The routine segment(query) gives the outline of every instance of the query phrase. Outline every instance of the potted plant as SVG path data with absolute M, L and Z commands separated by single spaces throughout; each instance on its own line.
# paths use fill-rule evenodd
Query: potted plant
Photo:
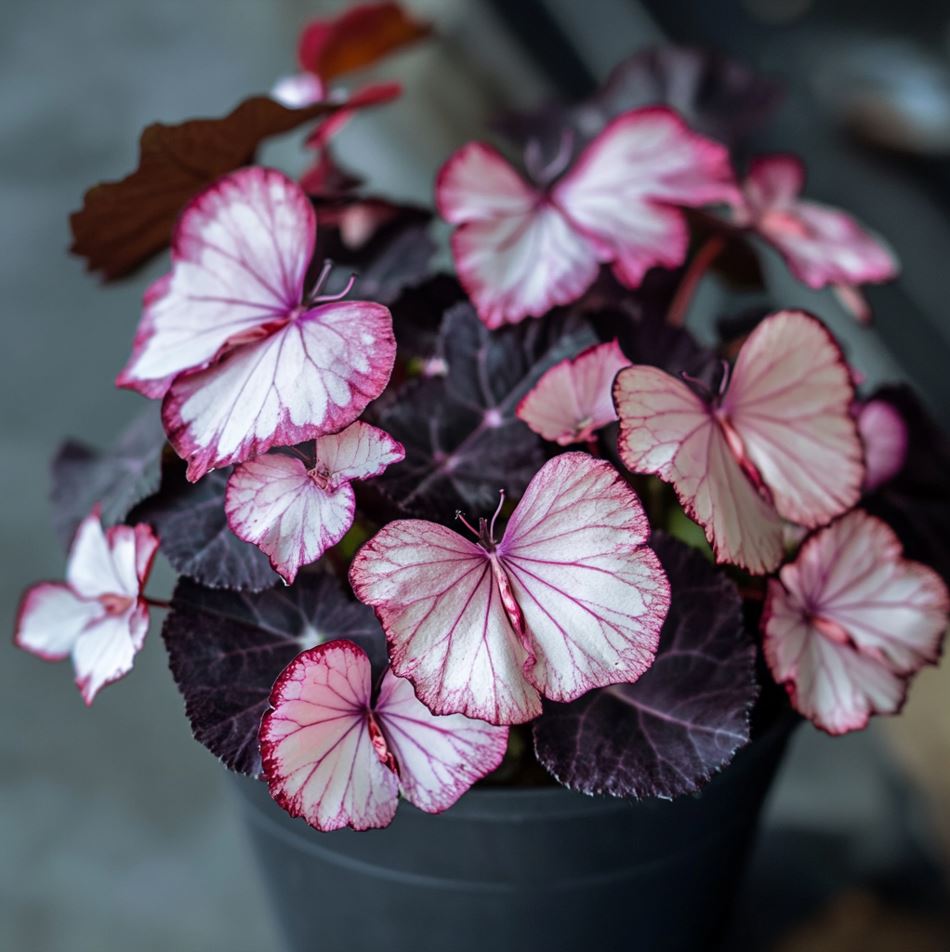
M 48 660 L 72 659 L 84 701 L 131 670 L 154 608 L 166 612 L 161 632 L 195 737 L 244 780 L 240 789 L 282 924 L 293 947 L 573 949 L 630 938 L 650 949 L 709 947 L 721 934 L 758 814 L 790 730 L 801 715 L 832 735 L 863 728 L 872 715 L 897 713 L 915 672 L 937 659 L 948 618 L 946 442 L 905 387 L 862 393 L 860 375 L 819 318 L 775 303 L 720 323 L 716 345 L 701 344 L 688 329 L 693 293 L 705 273 L 760 289 L 757 255 L 765 243 L 780 251 L 794 276 L 870 320 L 861 286 L 894 278 L 898 264 L 887 246 L 845 212 L 802 198 L 803 165 L 786 154 L 738 164 L 737 136 L 772 98 L 772 86 L 737 66 L 691 50 L 650 51 L 621 64 L 594 99 L 499 121 L 509 152 L 472 142 L 448 157 L 434 185 L 438 213 L 450 226 L 455 275 L 432 270 L 431 212 L 376 196 L 336 161 L 331 138 L 350 117 L 399 94 L 392 83 L 341 93 L 334 80 L 430 32 L 390 2 L 308 24 L 299 43 L 300 72 L 221 118 L 147 127 L 134 173 L 91 189 L 72 221 L 76 251 L 109 280 L 123 277 L 170 244 L 170 270 L 146 290 L 141 320 L 118 384 L 157 402 L 104 452 L 68 441 L 53 460 L 55 523 L 69 549 L 65 580 L 29 588 L 16 618 L 16 644 Z M 306 125 L 314 163 L 298 178 L 253 163 L 262 140 Z M 181 576 L 169 601 L 144 593 L 159 549 Z

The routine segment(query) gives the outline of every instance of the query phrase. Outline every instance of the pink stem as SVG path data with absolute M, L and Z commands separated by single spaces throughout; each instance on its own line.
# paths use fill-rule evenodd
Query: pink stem
M 505 492 L 503 489 L 499 491 L 499 502 L 490 524 L 489 531 L 489 536 L 493 543 L 495 541 L 494 534 L 496 521 L 504 505 L 505 499 Z
M 480 532 L 471 525 L 461 510 L 457 510 L 454 517 L 463 524 L 476 538 L 480 538 Z
M 143 596 L 143 599 L 149 607 L 164 609 L 171 609 L 172 606 L 169 600 L 156 599 L 148 596 Z
M 690 263 L 676 291 L 668 313 L 668 322 L 671 326 L 680 327 L 684 325 L 687 312 L 697 287 L 708 268 L 725 247 L 725 240 L 723 234 L 714 234 L 700 247 Z

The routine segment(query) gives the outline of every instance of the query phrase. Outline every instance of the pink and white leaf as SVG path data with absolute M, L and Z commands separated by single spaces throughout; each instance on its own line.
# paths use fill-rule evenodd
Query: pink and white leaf
M 337 641 L 320 645 L 298 655 L 277 679 L 270 698 L 271 709 L 263 716 L 260 735 L 263 770 L 272 798 L 292 816 L 304 818 L 312 827 L 326 831 L 348 826 L 358 830 L 383 827 L 392 822 L 398 803 L 398 779 L 395 771 L 378 756 L 369 729 L 371 693 L 371 666 L 366 653 L 350 641 Z
M 350 580 L 359 600 L 374 607 L 388 638 L 393 671 L 411 680 L 421 700 L 436 714 L 460 713 L 496 724 L 527 722 L 542 712 L 539 694 L 523 673 L 531 661 L 530 647 L 518 636 L 504 608 L 488 556 L 481 547 L 448 528 L 424 520 L 399 520 L 389 523 L 360 549 L 351 565 Z
M 295 183 L 277 171 L 251 167 L 230 174 L 194 198 L 183 211 L 172 240 L 172 272 L 159 279 L 147 290 L 142 320 L 133 347 L 132 356 L 116 382 L 153 398 L 163 396 L 176 375 L 208 366 L 229 346 L 264 335 L 270 326 L 286 321 L 290 312 L 300 305 L 304 279 L 314 248 L 317 222 L 308 198 Z
M 98 690 L 130 672 L 136 654 L 142 647 L 148 626 L 148 610 L 142 591 L 158 546 L 158 541 L 148 526 L 143 524 L 133 527 L 122 525 L 103 531 L 98 512 L 94 510 L 80 525 L 68 557 L 66 583 L 39 583 L 25 593 L 17 616 L 15 642 L 21 648 L 50 661 L 72 657 L 78 685 L 87 704 L 91 704 Z
M 688 238 L 686 223 L 677 206 L 691 207 L 735 201 L 737 193 L 727 148 L 690 130 L 676 113 L 665 107 L 652 107 L 629 112 L 612 121 L 587 148 L 567 176 L 554 188 L 553 199 L 574 225 L 588 235 L 598 249 L 601 260 L 611 262 L 618 280 L 637 288 L 650 266 L 676 267 L 684 260 Z
M 585 453 L 565 453 L 549 461 L 534 477 L 510 519 L 497 549 L 499 562 L 507 576 L 536 659 L 524 673 L 543 696 L 556 701 L 569 701 L 598 686 L 634 682 L 651 667 L 669 605 L 669 582 L 654 552 L 646 545 L 651 528 L 637 496 L 606 461 L 594 459 Z
M 481 143 L 471 143 L 452 156 L 440 171 L 435 188 L 440 212 L 446 220 L 459 226 L 452 236 L 452 248 L 459 276 L 485 325 L 493 329 L 529 316 L 540 317 L 553 307 L 575 301 L 594 280 L 600 268 L 597 253 L 585 237 L 577 233 L 559 210 L 545 202 L 543 195 L 527 184 L 497 151 Z
M 779 579 L 770 580 L 763 620 L 765 656 L 775 680 L 787 688 L 795 708 L 832 735 L 863 728 L 872 714 L 896 713 L 904 702 L 909 678 L 925 665 L 936 662 L 947 626 L 950 597 L 940 577 L 927 566 L 904 559 L 901 544 L 889 525 L 857 509 L 808 538 L 793 563 L 783 567 Z
M 229 526 L 238 537 L 259 547 L 268 557 L 272 566 L 288 585 L 292 583 L 300 567 L 316 561 L 326 550 L 340 541 L 352 525 L 355 508 L 354 492 L 348 481 L 332 490 L 316 481 L 311 470 L 298 458 L 280 454 L 269 454 L 237 466 L 229 478 L 225 501 L 225 508 Z
M 850 286 L 887 281 L 897 276 L 899 267 L 896 257 L 886 244 L 869 232 L 845 211 L 799 197 L 805 182 L 804 168 L 796 156 L 774 155 L 760 158 L 752 163 L 743 186 L 744 200 L 738 211 L 739 221 L 752 226 L 781 252 L 795 276 L 810 287 L 819 288 L 831 285 Z
M 613 381 L 618 371 L 630 363 L 615 340 L 588 349 L 574 358 L 562 361 L 546 372 L 518 405 L 516 415 L 533 430 L 545 439 L 563 445 L 589 440 L 598 429 L 617 419 L 612 397 Z
M 788 520 L 814 529 L 856 505 L 864 476 L 863 449 L 850 409 L 855 398 L 851 374 L 840 348 L 823 325 L 802 311 L 780 311 L 758 324 L 739 352 L 727 392 L 721 402 L 721 411 L 737 436 L 742 449 L 767 486 L 779 515 Z
M 378 428 L 358 421 L 340 433 L 319 438 L 316 442 L 316 463 L 311 469 L 298 457 L 276 453 L 263 456 L 237 466 L 229 478 L 225 501 L 225 509 L 230 527 L 239 538 L 257 545 L 269 558 L 273 567 L 288 584 L 292 583 L 300 567 L 316 561 L 326 550 L 340 541 L 352 525 L 355 511 L 355 496 L 349 481 L 378 475 L 391 463 L 403 458 L 403 447 Z
M 778 567 L 783 555 L 783 519 L 814 528 L 851 508 L 860 496 L 863 468 L 861 444 L 850 410 L 854 396 L 851 378 L 837 345 L 819 322 L 800 311 L 773 314 L 758 325 L 741 349 L 725 393 L 704 399 L 686 384 L 654 368 L 635 366 L 619 372 L 613 393 L 620 421 L 620 453 L 632 472 L 653 473 L 673 485 L 687 513 L 704 527 L 718 559 L 740 565 L 755 573 L 767 573 Z
M 289 446 L 342 429 L 353 421 L 386 387 L 396 353 L 389 309 L 369 302 L 340 302 L 320 305 L 308 310 L 263 339 L 230 351 L 209 369 L 177 377 L 164 399 L 162 415 L 169 441 L 188 463 L 188 478 L 193 482 L 213 469 L 261 455 L 273 446 Z
M 668 583 L 653 553 L 645 547 L 646 521 L 636 496 L 607 463 L 581 453 L 568 453 L 551 460 L 535 475 L 497 545 L 484 528 L 477 544 L 439 525 L 417 519 L 389 523 L 356 554 L 349 577 L 359 599 L 375 608 L 389 640 L 393 670 L 412 681 L 421 700 L 437 714 L 461 713 L 497 724 L 523 723 L 541 713 L 541 695 L 567 701 L 595 686 L 634 680 L 650 666 L 668 604 Z
M 865 473 L 864 488 L 866 492 L 872 492 L 891 480 L 903 469 L 909 451 L 909 431 L 905 419 L 892 403 L 883 399 L 871 399 L 861 405 L 857 415 L 857 424 L 864 447 Z
M 450 158 L 439 173 L 435 190 L 441 215 L 457 227 L 451 243 L 459 276 L 486 325 L 492 328 L 541 314 L 580 297 L 596 278 L 601 263 L 611 263 L 619 279 L 631 286 L 639 285 L 647 269 L 655 265 L 676 266 L 685 258 L 688 235 L 684 218 L 676 207 L 735 200 L 736 192 L 726 148 L 690 131 L 676 114 L 662 107 L 630 112 L 613 121 L 587 148 L 575 165 L 553 189 L 529 185 L 496 150 L 482 143 L 469 143 Z
M 340 432 L 319 438 L 316 442 L 317 469 L 323 474 L 331 487 L 350 481 L 368 479 L 380 475 L 392 464 L 402 461 L 405 456 L 404 446 L 382 430 L 360 420 Z
M 230 174 L 200 194 L 186 207 L 173 239 L 171 272 L 150 287 L 131 359 L 117 381 L 150 397 L 163 397 L 162 420 L 173 446 L 188 462 L 188 478 L 194 482 L 210 470 L 260 455 L 273 445 L 290 445 L 344 428 L 385 388 L 395 359 L 395 347 L 389 310 L 374 303 L 329 301 L 304 305 L 304 283 L 316 241 L 316 220 L 309 199 L 298 185 L 277 171 L 254 167 Z
M 264 775 L 273 798 L 293 816 L 302 816 L 315 829 L 330 830 L 348 826 L 358 830 L 386 826 L 395 814 L 400 790 L 414 805 L 428 812 L 440 812 L 453 804 L 473 783 L 497 767 L 506 751 L 508 730 L 458 716 L 440 717 L 432 714 L 414 695 L 411 684 L 386 670 L 376 702 L 372 702 L 372 671 L 369 657 L 351 641 L 333 641 L 300 653 L 279 677 L 271 696 L 271 709 L 263 716 L 260 735 Z
M 619 449 L 622 460 L 631 472 L 653 474 L 672 484 L 686 513 L 703 527 L 718 561 L 740 565 L 757 574 L 773 571 L 780 563 L 784 553 L 782 520 L 740 466 L 708 404 L 682 381 L 654 367 L 637 365 L 619 372 L 613 392 L 620 421 Z
M 439 716 L 432 713 L 416 696 L 411 683 L 407 679 L 397 677 L 389 669 L 383 678 L 375 710 L 388 749 L 393 755 L 398 766 L 401 793 L 414 805 L 425 812 L 436 813 L 449 808 L 477 781 L 498 767 L 507 750 L 508 730 L 458 714 Z

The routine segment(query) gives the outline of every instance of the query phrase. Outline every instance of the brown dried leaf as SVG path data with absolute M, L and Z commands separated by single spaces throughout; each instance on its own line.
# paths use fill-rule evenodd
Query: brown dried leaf
M 86 259 L 90 271 L 100 271 L 108 282 L 132 272 L 168 244 L 177 215 L 189 199 L 223 175 L 251 162 L 262 140 L 294 129 L 303 123 L 343 108 L 350 109 L 390 101 L 400 92 L 397 84 L 373 86 L 346 100 L 318 103 L 299 109 L 290 109 L 263 95 L 245 100 L 224 118 L 194 119 L 172 125 L 155 123 L 145 128 L 141 136 L 138 168 L 122 180 L 99 184 L 86 192 L 82 208 L 69 217 L 74 241 L 70 251 Z

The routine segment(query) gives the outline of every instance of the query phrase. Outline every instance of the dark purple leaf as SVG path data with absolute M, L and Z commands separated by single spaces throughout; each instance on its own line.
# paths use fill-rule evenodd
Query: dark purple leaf
M 255 546 L 239 539 L 228 526 L 224 509 L 224 494 L 230 468 L 213 472 L 194 484 L 186 482 L 181 465 L 166 466 L 160 491 L 135 511 L 136 520 L 150 523 L 160 538 L 160 548 L 176 571 L 208 587 L 252 591 L 260 591 L 273 585 L 278 579 L 265 554 Z
M 666 46 L 643 51 L 620 63 L 612 72 L 592 104 L 604 122 L 631 109 L 663 103 L 676 110 L 693 129 L 731 145 L 762 124 L 777 106 L 782 94 L 777 82 L 754 72 L 742 64 L 712 51 L 684 47 Z
M 767 118 L 781 99 L 781 90 L 777 83 L 753 72 L 741 64 L 709 51 L 671 46 L 641 51 L 617 65 L 599 91 L 589 99 L 572 105 L 553 103 L 538 109 L 506 116 L 494 123 L 496 129 L 517 143 L 538 142 L 543 158 L 556 156 L 566 129 L 573 139 L 573 151 L 575 155 L 614 118 L 627 111 L 653 105 L 667 105 L 678 111 L 695 130 L 733 146 Z
M 110 449 L 101 451 L 77 441 L 69 440 L 62 445 L 52 461 L 52 503 L 54 528 L 64 546 L 68 546 L 80 521 L 90 512 L 95 504 L 100 504 L 103 525 L 110 526 L 121 522 L 136 505 L 158 490 L 161 477 L 161 458 L 166 442 L 159 415 L 155 407 L 150 407 L 133 420 Z
M 380 425 L 406 446 L 406 460 L 389 468 L 375 484 L 406 510 L 437 520 L 450 520 L 459 505 L 480 511 L 497 505 L 498 491 L 503 488 L 513 497 L 519 496 L 545 458 L 541 440 L 513 415 L 518 402 L 547 368 L 597 342 L 589 325 L 582 318 L 562 316 L 529 321 L 490 332 L 475 315 L 471 305 L 463 301 L 446 313 L 437 348 L 447 364 L 447 376 L 410 382 L 383 414 Z
M 426 363 L 437 354 L 439 333 L 446 311 L 465 298 L 465 293 L 455 276 L 440 273 L 404 290 L 390 305 L 398 348 L 403 361 L 407 362 L 413 359 Z
M 901 540 L 907 557 L 932 566 L 950 586 L 950 461 L 950 438 L 932 419 L 913 392 L 906 386 L 893 385 L 878 389 L 870 399 L 883 400 L 892 404 L 902 416 L 908 427 L 908 443 L 907 458 L 900 472 L 865 499 L 863 507 L 890 524 Z
M 547 703 L 533 730 L 538 760 L 565 786 L 586 793 L 638 798 L 649 797 L 669 798 L 694 791 L 730 762 L 737 750 L 749 741 L 749 715 L 758 692 L 755 671 L 756 649 L 743 624 L 741 600 L 732 582 L 697 551 L 669 537 L 659 536 L 652 541 L 671 581 L 671 606 L 654 666 L 633 685 L 618 685 L 593 691 L 568 704 Z
M 703 378 L 714 369 L 718 369 L 719 361 L 714 352 L 700 344 L 687 328 L 671 326 L 666 318 L 680 275 L 676 273 L 655 269 L 648 274 L 642 286 L 634 292 L 623 290 L 613 303 L 593 314 L 591 319 L 601 339 L 617 338 L 626 356 L 633 362 L 655 366 L 675 375 L 685 372 Z
M 337 579 L 327 572 L 308 570 L 290 588 L 282 585 L 256 594 L 207 589 L 187 579 L 179 580 L 162 632 L 174 678 L 185 700 L 187 714 L 196 739 L 234 771 L 259 777 L 261 767 L 258 740 L 259 725 L 273 684 L 280 672 L 301 651 L 324 641 L 345 638 L 358 642 L 379 667 L 385 660 L 385 641 L 373 611 L 345 595 Z

